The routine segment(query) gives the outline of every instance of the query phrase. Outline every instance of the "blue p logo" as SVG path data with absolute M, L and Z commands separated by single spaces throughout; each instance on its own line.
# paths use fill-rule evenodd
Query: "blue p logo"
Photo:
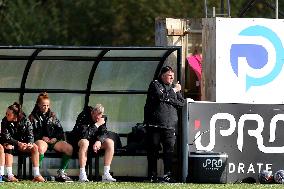
M 284 62 L 284 50 L 281 41 L 275 32 L 266 27 L 257 25 L 256 26 L 252 26 L 245 29 L 240 32 L 239 36 L 260 36 L 266 38 L 273 46 L 275 50 L 276 56 L 276 60 L 273 68 L 270 73 L 262 77 L 253 77 L 247 74 L 246 75 L 246 90 L 253 86 L 261 86 L 266 84 L 274 80 L 280 73 L 282 69 Z M 248 65 L 254 69 L 260 69 L 264 67 L 268 62 L 268 52 L 263 46 L 255 44 L 232 44 L 230 51 L 230 60 L 232 68 L 236 76 L 238 76 L 238 57 L 245 57 L 248 63 Z

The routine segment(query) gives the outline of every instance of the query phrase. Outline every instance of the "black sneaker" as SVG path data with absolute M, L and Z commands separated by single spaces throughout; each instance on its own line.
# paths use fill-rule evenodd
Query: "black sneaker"
M 56 179 L 56 181 L 61 182 L 73 182 L 73 180 L 71 178 L 67 176 L 67 174 L 60 170 L 57 171 L 58 175 Z
M 162 182 L 165 183 L 176 183 L 176 179 L 175 181 L 170 175 L 164 175 L 163 179 L 162 177 Z

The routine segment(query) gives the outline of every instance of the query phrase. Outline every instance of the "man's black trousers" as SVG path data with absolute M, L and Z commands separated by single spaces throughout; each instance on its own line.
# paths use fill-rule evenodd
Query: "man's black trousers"
M 164 174 L 168 174 L 172 172 L 172 166 L 174 151 L 174 147 L 176 139 L 175 133 L 175 129 L 170 129 L 155 127 L 149 127 L 151 126 L 147 127 L 147 149 L 148 169 L 148 175 L 149 177 L 153 176 L 157 176 L 157 162 L 159 154 L 159 152 L 161 149 L 161 145 L 162 143 L 163 151 L 164 173 Z

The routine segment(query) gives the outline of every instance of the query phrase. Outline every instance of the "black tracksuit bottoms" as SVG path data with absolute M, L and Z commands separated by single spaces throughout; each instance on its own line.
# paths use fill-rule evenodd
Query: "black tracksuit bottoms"
M 174 151 L 174 147 L 176 139 L 175 131 L 174 129 L 170 129 L 157 127 L 153 127 L 149 126 L 148 128 L 147 126 L 147 149 L 148 169 L 148 175 L 149 177 L 153 176 L 157 176 L 157 162 L 159 154 L 159 152 L 161 149 L 161 145 L 162 143 L 163 151 L 163 152 L 164 174 L 168 174 L 172 172 L 172 166 Z

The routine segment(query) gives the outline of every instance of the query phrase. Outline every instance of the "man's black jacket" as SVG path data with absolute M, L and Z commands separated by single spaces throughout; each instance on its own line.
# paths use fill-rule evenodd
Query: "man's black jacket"
M 147 95 L 146 103 L 144 109 L 144 122 L 146 125 L 159 127 L 162 128 L 174 129 L 176 124 L 177 124 L 178 118 L 177 109 L 182 107 L 185 103 L 185 99 L 182 96 L 180 92 L 174 92 L 173 87 L 174 89 L 174 85 L 167 85 L 162 82 L 163 81 L 157 80 L 155 80 L 150 83 Z

